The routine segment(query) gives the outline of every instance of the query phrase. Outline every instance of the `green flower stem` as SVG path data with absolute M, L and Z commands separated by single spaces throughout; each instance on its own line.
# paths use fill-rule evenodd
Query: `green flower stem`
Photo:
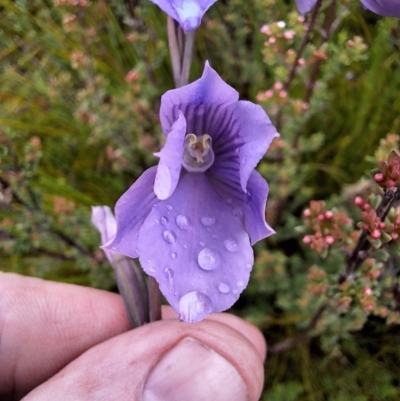
M 189 80 L 190 68 L 191 66 L 193 50 L 195 38 L 195 31 L 189 31 L 187 35 L 186 34 L 184 49 L 182 62 L 182 66 L 180 80 L 180 86 L 183 86 L 188 84 Z
M 153 277 L 149 276 L 148 279 L 149 306 L 149 318 L 150 322 L 155 322 L 153 321 L 161 320 L 161 293 L 159 289 L 159 286 L 157 282 Z
M 177 29 L 176 22 L 170 17 L 168 17 L 167 25 L 167 29 L 169 48 L 174 79 L 175 87 L 179 87 L 181 74 L 181 52 L 179 48 L 178 40 L 177 35 Z
M 113 265 L 116 276 L 118 288 L 123 300 L 128 316 L 132 328 L 140 327 L 142 325 L 149 322 L 149 309 L 148 292 L 145 280 L 145 276 L 143 271 L 139 265 L 132 259 L 121 256 Z

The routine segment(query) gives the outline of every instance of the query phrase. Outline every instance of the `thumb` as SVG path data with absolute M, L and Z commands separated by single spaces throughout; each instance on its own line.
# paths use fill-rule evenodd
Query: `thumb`
M 234 328 L 229 325 L 230 319 L 222 318 L 223 323 L 218 321 L 218 314 L 215 319 L 194 323 L 181 323 L 173 319 L 155 322 L 117 336 L 90 349 L 68 365 L 57 374 L 27 395 L 23 401 L 70 400 L 98 400 L 121 401 L 125 400 L 144 401 L 207 401 L 211 400 L 220 401 L 255 401 L 259 399 L 263 383 L 263 369 L 262 356 L 250 340 L 261 342 L 261 334 L 257 335 L 252 327 L 239 319 L 235 319 Z

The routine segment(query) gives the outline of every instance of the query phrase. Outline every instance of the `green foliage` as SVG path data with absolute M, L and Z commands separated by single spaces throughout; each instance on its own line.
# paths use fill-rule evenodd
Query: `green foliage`
M 400 318 L 394 289 L 398 286 L 400 247 L 395 241 L 397 211 L 389 213 L 385 230 L 378 239 L 369 238 L 374 249 L 351 280 L 339 285 L 338 277 L 346 268 L 345 252 L 354 250 L 360 231 L 356 223 L 372 223 L 353 202 L 357 194 L 376 208 L 382 194 L 369 175 L 360 180 L 366 169 L 376 168 L 398 144 L 398 137 L 390 136 L 376 149 L 381 138 L 399 131 L 399 22 L 362 11 L 359 1 L 344 2 L 326 1 L 309 34 L 309 42 L 295 61 L 311 17 L 300 18 L 292 2 L 269 0 L 221 0 L 208 11 L 198 32 L 191 78 L 199 77 L 206 59 L 244 98 L 261 103 L 281 133 L 258 167 L 271 186 L 266 218 L 278 233 L 255 247 L 256 261 L 250 282 L 233 311 L 261 327 L 270 346 L 263 400 L 284 401 L 389 401 L 399 399 L 398 379 L 400 350 L 395 331 Z M 165 27 L 166 16 L 149 1 L 142 1 L 134 10 L 121 0 L 96 0 L 84 6 L 70 6 L 68 2 L 39 0 L 0 1 L 0 109 L 0 269 L 107 289 L 116 288 L 112 271 L 98 247 L 100 238 L 90 223 L 90 205 L 112 205 L 145 169 L 157 162 L 153 155 L 163 144 L 158 118 L 160 96 L 173 86 Z M 304 237 L 316 234 L 315 221 L 303 219 L 302 212 L 313 198 L 324 199 L 325 210 L 349 219 L 336 229 L 324 225 L 323 239 L 332 234 L 334 243 L 311 249 Z

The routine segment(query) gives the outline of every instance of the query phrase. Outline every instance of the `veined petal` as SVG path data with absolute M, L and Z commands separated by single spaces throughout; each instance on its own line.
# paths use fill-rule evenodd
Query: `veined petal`
M 140 227 L 145 219 L 149 214 L 152 208 L 158 201 L 153 189 L 157 167 L 151 167 L 142 174 L 139 178 L 121 197 L 116 204 L 115 211 L 117 226 L 117 232 L 114 238 L 106 244 L 102 246 L 103 250 L 117 252 L 132 258 L 137 258 L 138 256 L 136 249 Z
M 185 33 L 186 33 L 190 30 L 196 29 L 200 25 L 201 19 L 210 6 L 214 4 L 217 0 L 150 0 L 157 5 L 166 13 L 172 18 L 176 20 L 181 26 Z
M 317 1 L 318 0 L 296 0 L 297 7 L 300 13 L 303 14 L 307 13 L 308 12 L 313 8 Z
M 236 102 L 238 99 L 238 92 L 224 82 L 215 70 L 211 68 L 207 61 L 201 78 L 190 84 L 177 89 L 171 90 L 167 92 L 163 95 L 161 100 L 160 119 L 164 134 L 168 135 L 174 122 L 178 119 L 180 109 L 185 116 L 188 126 L 190 131 L 192 118 L 190 113 L 194 113 L 198 107 L 203 107 L 203 113 L 208 109 L 204 109 L 205 106 L 210 105 L 216 106 Z
M 184 149 L 184 141 L 186 133 L 186 121 L 182 112 L 179 111 L 178 118 L 173 125 L 162 150 L 154 155 L 161 157 L 157 168 L 157 172 L 154 184 L 154 191 L 159 200 L 165 200 L 173 193 L 178 183 L 182 166 L 182 156 Z
M 183 320 L 192 322 L 201 320 L 209 314 L 226 310 L 236 301 L 248 282 L 250 271 L 254 261 L 252 248 L 241 217 L 232 214 L 232 208 L 217 195 L 204 174 L 188 174 L 184 175 L 175 191 L 167 201 L 161 201 L 155 205 L 140 229 L 138 244 L 138 251 L 141 263 L 146 273 L 156 278 L 164 295 Z
M 400 2 L 397 0 L 360 0 L 363 5 L 368 9 L 373 12 L 384 16 L 400 18 Z
M 217 170 L 213 170 L 213 172 L 208 174 L 209 182 L 221 198 L 230 206 L 232 214 L 242 219 L 246 230 L 250 237 L 252 246 L 260 240 L 276 233 L 267 223 L 265 219 L 265 210 L 268 193 L 268 185 L 266 181 L 257 171 L 253 171 L 248 181 L 248 190 L 246 194 L 242 191 L 240 183 L 237 178 L 237 175 L 233 174 L 227 178 L 226 170 L 221 172 Z
M 226 169 L 226 176 L 235 174 L 235 169 L 240 175 L 240 183 L 243 191 L 246 193 L 247 183 L 252 172 L 262 157 L 263 157 L 274 138 L 279 135 L 262 107 L 254 104 L 248 101 L 239 101 L 227 107 L 216 120 L 222 120 L 217 124 L 219 131 L 211 135 L 215 138 L 214 145 L 214 150 L 216 159 L 212 170 L 217 169 L 221 172 Z

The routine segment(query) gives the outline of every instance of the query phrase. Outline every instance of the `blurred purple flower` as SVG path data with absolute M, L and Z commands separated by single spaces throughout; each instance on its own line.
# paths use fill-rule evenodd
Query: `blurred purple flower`
M 167 92 L 162 97 L 160 115 L 161 125 L 166 138 L 165 146 L 157 155 L 160 159 L 159 165 L 148 169 L 119 200 L 116 205 L 117 235 L 105 248 L 134 258 L 139 256 L 143 269 L 157 280 L 163 294 L 184 321 L 199 321 L 212 312 L 221 312 L 232 306 L 248 283 L 250 273 L 254 260 L 251 245 L 274 233 L 265 221 L 265 207 L 268 191 L 267 183 L 254 168 L 267 150 L 271 142 L 278 134 L 261 107 L 247 101 L 238 101 L 238 93 L 223 81 L 207 62 L 202 77 L 189 85 Z
M 375 13 L 385 16 L 391 17 L 395 17 L 400 18 L 400 0 L 360 0 L 364 7 Z
M 377 14 L 384 16 L 395 17 L 400 18 L 400 0 L 360 0 L 364 7 L 369 10 Z M 310 11 L 314 6 L 317 2 L 317 0 L 296 0 L 297 6 L 300 13 L 304 14 Z
M 108 206 L 92 206 L 92 210 L 91 221 L 96 228 L 99 232 L 101 237 L 101 244 L 105 244 L 109 241 L 114 237 L 117 230 L 117 226 L 115 218 L 111 210 Z M 113 264 L 115 259 L 118 255 L 114 254 L 106 250 L 105 249 L 105 254 L 110 263 Z
M 217 0 L 150 0 L 157 5 L 167 14 L 178 22 L 186 34 L 190 30 L 197 29 L 201 22 L 201 19 L 205 13 Z

